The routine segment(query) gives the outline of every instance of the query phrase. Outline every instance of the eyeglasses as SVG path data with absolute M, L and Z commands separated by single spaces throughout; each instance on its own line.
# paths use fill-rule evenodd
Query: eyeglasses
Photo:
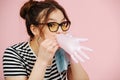
M 50 31 L 53 32 L 57 32 L 60 26 L 63 32 L 64 31 L 68 31 L 70 27 L 71 22 L 69 21 L 65 21 L 61 23 L 60 24 L 56 22 L 43 23 L 39 23 L 39 25 L 47 25 Z

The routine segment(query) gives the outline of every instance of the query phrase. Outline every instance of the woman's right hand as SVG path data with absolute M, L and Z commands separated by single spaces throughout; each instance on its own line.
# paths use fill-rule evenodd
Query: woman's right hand
M 43 63 L 48 65 L 49 64 L 52 62 L 54 56 L 56 51 L 57 51 L 58 47 L 59 47 L 57 41 L 55 40 L 50 39 L 46 39 L 40 43 L 38 54 L 38 59 L 42 61 Z

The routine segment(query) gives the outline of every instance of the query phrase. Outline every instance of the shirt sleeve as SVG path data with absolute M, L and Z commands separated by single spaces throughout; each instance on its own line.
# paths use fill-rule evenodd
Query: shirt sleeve
M 19 55 L 16 50 L 10 47 L 6 49 L 3 55 L 3 70 L 5 78 L 7 76 L 27 76 L 27 73 L 22 61 L 21 57 Z

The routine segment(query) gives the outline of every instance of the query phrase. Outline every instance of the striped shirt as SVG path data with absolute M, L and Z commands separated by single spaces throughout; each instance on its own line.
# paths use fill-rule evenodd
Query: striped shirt
M 4 74 L 5 78 L 7 76 L 25 76 L 29 77 L 34 65 L 36 60 L 36 56 L 32 50 L 29 44 L 29 42 L 21 42 L 23 43 L 16 44 L 6 49 L 3 56 L 3 64 Z M 57 68 L 56 63 L 55 56 L 53 59 L 52 65 L 47 67 L 44 78 L 44 80 L 66 80 L 67 76 L 66 78 L 67 74 L 67 71 L 64 71 L 60 73 Z

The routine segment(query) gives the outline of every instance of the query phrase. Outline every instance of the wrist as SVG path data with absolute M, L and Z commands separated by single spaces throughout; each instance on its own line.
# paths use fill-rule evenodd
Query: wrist
M 41 65 L 46 67 L 47 65 L 47 61 L 41 60 L 42 59 L 37 59 L 36 62 L 37 63 Z

